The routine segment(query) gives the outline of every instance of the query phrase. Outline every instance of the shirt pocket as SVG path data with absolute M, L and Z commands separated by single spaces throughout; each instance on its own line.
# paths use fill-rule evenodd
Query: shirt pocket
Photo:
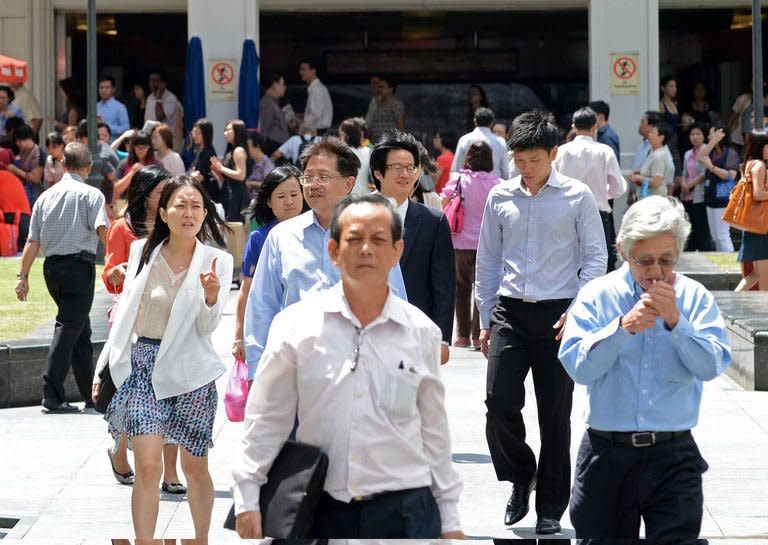
M 397 368 L 386 372 L 379 397 L 379 406 L 393 419 L 406 419 L 413 418 L 417 413 L 417 399 L 418 389 L 423 375 L 413 367 Z

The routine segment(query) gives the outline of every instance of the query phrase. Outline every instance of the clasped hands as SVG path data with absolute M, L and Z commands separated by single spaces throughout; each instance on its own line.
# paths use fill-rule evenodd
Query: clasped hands
M 641 295 L 640 299 L 629 312 L 622 317 L 620 324 L 623 329 L 629 333 L 636 334 L 652 327 L 657 318 L 662 317 L 667 327 L 671 330 L 678 324 L 679 316 L 673 285 L 661 280 L 655 282 L 646 292 Z

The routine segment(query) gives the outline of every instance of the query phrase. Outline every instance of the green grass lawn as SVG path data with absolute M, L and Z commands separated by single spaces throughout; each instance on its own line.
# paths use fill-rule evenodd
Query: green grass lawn
M 705 259 L 711 263 L 718 266 L 727 271 L 739 271 L 741 267 L 737 260 L 737 252 L 707 252 L 702 254 Z
M 54 318 L 56 314 L 56 306 L 48 293 L 43 276 L 43 260 L 39 258 L 35 260 L 29 275 L 30 291 L 26 302 L 19 302 L 14 291 L 17 282 L 16 277 L 20 268 L 20 258 L 1 258 L 0 263 L 0 340 L 13 340 L 23 338 L 45 322 Z M 101 282 L 100 278 L 103 265 L 97 265 L 97 288 Z

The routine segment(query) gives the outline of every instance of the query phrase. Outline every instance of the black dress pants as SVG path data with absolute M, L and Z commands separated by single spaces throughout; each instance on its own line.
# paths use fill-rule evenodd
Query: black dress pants
M 350 503 L 340 502 L 324 491 L 317 508 L 311 538 L 386 539 L 432 539 L 441 537 L 441 522 L 439 510 L 430 489 L 425 487 L 384 493 L 370 500 Z
M 573 384 L 557 357 L 560 342 L 555 340 L 556 330 L 552 327 L 569 305 L 571 300 L 558 300 L 533 303 L 502 297 L 492 313 L 487 376 L 486 419 L 486 435 L 497 479 L 525 485 L 536 475 L 536 512 L 540 516 L 559 520 L 567 507 L 570 489 L 570 418 L 572 402 Z M 538 411 L 538 418 L 541 441 L 538 469 L 534 453 L 526 443 L 526 430 L 521 412 L 525 402 L 524 381 L 530 368 L 532 372 Z
M 66 401 L 64 382 L 71 365 L 78 388 L 83 399 L 90 400 L 94 370 L 89 315 L 94 297 L 95 265 L 75 256 L 51 256 L 44 260 L 44 275 L 48 291 L 58 307 L 53 338 L 49 352 L 46 371 L 44 375 L 43 399 L 50 404 L 58 404 Z
M 634 447 L 630 445 L 615 444 L 610 440 L 586 432 L 581 443 L 577 459 L 570 510 L 570 517 L 578 538 L 594 545 L 612 543 L 616 540 L 638 540 L 641 516 L 645 524 L 645 542 L 656 544 L 696 544 L 700 530 L 703 510 L 702 473 L 708 468 L 692 436 L 688 434 L 648 447 Z
M 613 213 L 600 211 L 601 220 L 603 226 L 606 244 L 608 260 L 607 263 L 607 273 L 615 270 L 617 261 L 616 234 L 614 223 Z

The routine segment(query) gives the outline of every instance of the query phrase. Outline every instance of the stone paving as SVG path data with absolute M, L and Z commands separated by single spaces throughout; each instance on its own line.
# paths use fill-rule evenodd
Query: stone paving
M 130 512 L 130 487 L 118 485 L 112 477 L 106 453 L 109 443 L 105 423 L 96 412 L 70 415 L 43 415 L 38 406 L 0 410 L 0 525 L 0 542 L 51 545 L 109 544 L 108 537 L 126 538 L 132 535 Z M 700 422 L 694 433 L 711 468 L 705 475 L 705 513 L 701 534 L 712 539 L 712 543 L 768 543 L 768 393 L 745 391 L 725 376 L 706 384 Z M 503 514 L 510 486 L 496 481 L 484 436 L 484 408 L 485 362 L 480 353 L 456 348 L 444 372 L 455 465 L 463 477 L 464 487 L 460 508 L 465 532 L 474 540 L 534 538 L 534 512 L 511 529 L 503 526 Z M 210 544 L 244 543 L 220 526 L 230 505 L 229 493 L 230 469 L 242 432 L 242 424 L 229 423 L 220 404 L 215 426 L 215 447 L 210 453 L 210 465 L 216 492 Z M 186 500 L 162 494 L 157 529 L 159 537 L 192 538 L 192 524 Z M 224 318 L 213 339 L 227 362 L 233 327 L 234 291 Z M 577 386 L 572 417 L 574 458 L 584 427 L 585 392 Z M 525 417 L 534 451 L 538 450 L 535 405 L 529 386 Z M 567 513 L 563 519 L 563 539 L 574 538 Z M 3 517 L 21 518 L 15 527 L 3 531 Z M 219 380 L 220 393 L 225 382 Z

